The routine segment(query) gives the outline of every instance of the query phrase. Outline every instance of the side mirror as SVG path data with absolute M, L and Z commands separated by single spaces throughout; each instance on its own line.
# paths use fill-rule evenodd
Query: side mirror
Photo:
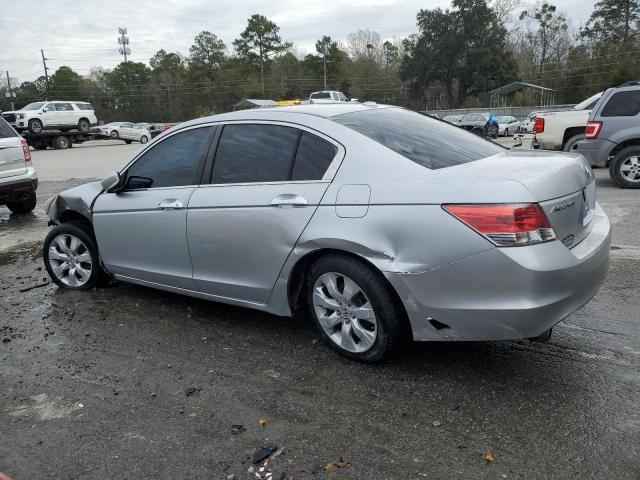
M 123 185 L 123 179 L 119 172 L 113 172 L 106 177 L 101 181 L 101 185 L 105 192 L 110 193 L 116 192 L 122 189 Z
M 126 185 L 126 189 L 144 189 L 151 188 L 153 181 L 152 179 L 146 177 L 136 176 L 131 176 L 127 178 Z
M 44 112 L 50 111 L 49 110 L 49 108 L 45 107 L 41 110 Z

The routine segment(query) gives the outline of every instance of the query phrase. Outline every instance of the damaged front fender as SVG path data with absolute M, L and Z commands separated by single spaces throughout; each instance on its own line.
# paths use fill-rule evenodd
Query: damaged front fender
M 59 194 L 52 197 L 45 202 L 45 210 L 50 219 L 50 224 L 58 224 L 63 222 L 65 217 L 70 215 L 75 216 L 79 215 L 92 223 L 92 207 L 95 200 L 103 190 L 100 182 L 91 182 L 64 191 Z

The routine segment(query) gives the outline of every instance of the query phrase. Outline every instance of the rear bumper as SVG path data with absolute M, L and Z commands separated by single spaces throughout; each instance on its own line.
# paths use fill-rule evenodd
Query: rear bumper
M 552 327 L 593 298 L 607 275 L 611 233 L 610 222 L 598 204 L 590 234 L 570 251 L 559 240 L 529 247 L 495 248 L 431 271 L 417 274 L 387 273 L 387 277 L 398 293 L 407 311 L 415 340 L 472 341 L 520 339 L 535 337 Z M 440 323 L 431 324 L 431 319 Z
M 10 202 L 18 200 L 25 195 L 31 194 L 35 192 L 38 186 L 38 180 L 35 168 L 31 166 L 32 167 L 27 167 L 27 172 L 21 175 L 4 178 L 0 178 L 0 206 Z
M 577 145 L 577 152 L 585 156 L 589 162 L 591 166 L 596 166 L 605 167 L 610 153 L 616 146 L 617 144 L 606 139 L 589 139 L 580 141 Z
M 557 151 L 562 149 L 562 145 L 558 145 L 553 141 L 548 139 L 543 136 L 536 134 L 532 141 L 532 148 L 536 149 L 547 150 L 555 150 Z

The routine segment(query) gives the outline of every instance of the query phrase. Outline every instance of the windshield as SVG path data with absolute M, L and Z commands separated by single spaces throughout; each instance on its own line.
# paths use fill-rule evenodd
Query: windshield
M 504 148 L 448 123 L 404 109 L 391 107 L 357 111 L 332 117 L 330 119 L 366 136 L 423 167 L 437 169 L 474 161 L 504 152 Z
M 38 110 L 46 103 L 44 102 L 33 102 L 35 103 L 31 103 L 22 108 L 21 110 L 25 111 Z
M 330 92 L 315 92 L 310 95 L 310 99 L 331 99 L 331 95 Z
M 462 121 L 464 122 L 485 121 L 486 121 L 486 119 L 484 115 L 480 114 L 468 114 L 463 117 Z
M 446 116 L 442 119 L 445 121 L 450 122 L 454 122 L 458 120 L 458 116 Z
M 602 95 L 603 92 L 600 92 L 596 94 L 573 107 L 574 110 L 591 110 L 595 105 L 599 99 Z

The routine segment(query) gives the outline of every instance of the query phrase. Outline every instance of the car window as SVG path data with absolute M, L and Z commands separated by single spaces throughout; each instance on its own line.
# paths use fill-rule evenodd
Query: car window
M 198 172 L 198 167 L 204 159 L 207 151 L 212 127 L 204 127 L 189 130 L 175 134 L 158 143 L 153 146 L 139 158 L 135 162 L 127 171 L 127 178 L 134 177 L 141 177 L 151 179 L 151 188 L 191 185 L 198 183 L 196 176 Z
M 310 99 L 330 99 L 331 97 L 330 93 L 328 92 L 315 92 L 310 95 Z
M 54 103 L 49 103 L 45 105 L 45 109 L 46 108 L 50 111 L 56 111 L 57 109 L 56 104 Z
M 119 126 L 122 128 L 131 128 L 132 124 L 130 123 L 124 123 Z
M 593 108 L 602 95 L 603 92 L 600 92 L 596 94 L 573 107 L 574 110 L 589 110 L 593 109 Z
M 339 99 L 342 101 L 347 101 L 347 97 L 342 93 L 339 93 Z
M 362 134 L 426 168 L 437 169 L 470 162 L 504 152 L 505 148 L 455 126 L 411 111 L 399 108 L 380 108 L 354 112 L 331 117 L 330 119 Z
M 314 135 L 307 132 L 303 132 L 297 150 L 292 173 L 291 180 L 295 181 L 308 180 L 321 180 L 337 153 L 337 148 L 332 144 Z
M 73 106 L 69 103 L 58 103 L 56 106 L 56 110 L 59 111 L 74 111 Z
M 93 110 L 93 107 L 88 103 L 75 103 L 75 105 L 78 109 L 83 110 Z
M 225 125 L 221 135 L 214 162 L 212 183 L 217 184 L 285 181 L 289 180 L 290 170 L 300 131 L 294 128 L 275 125 L 240 124 L 236 125 Z
M 31 103 L 22 108 L 21 110 L 26 111 L 39 110 L 44 104 L 44 102 L 33 102 L 35 103 Z
M 631 91 L 621 91 L 616 93 L 612 96 L 604 107 L 601 114 L 602 117 L 633 116 L 640 114 L 640 90 L 633 90 Z
M 0 138 L 6 138 L 17 137 L 18 135 L 16 131 L 2 118 L 0 116 Z

